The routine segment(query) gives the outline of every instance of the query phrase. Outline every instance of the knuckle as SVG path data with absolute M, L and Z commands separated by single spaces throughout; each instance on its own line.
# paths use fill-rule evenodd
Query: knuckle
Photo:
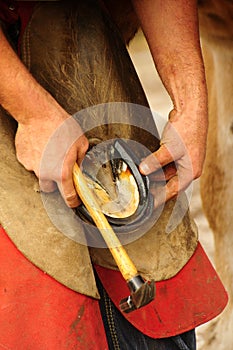
M 197 168 L 194 174 L 194 179 L 197 179 L 201 176 L 203 171 L 202 167 L 198 167 L 200 168 Z
M 33 171 L 33 167 L 30 162 L 24 159 L 24 157 L 18 154 L 17 155 L 17 160 L 18 160 L 20 164 L 22 164 L 25 169 L 29 171 Z
M 178 187 L 176 190 L 175 188 L 171 190 L 169 194 L 170 194 L 170 198 L 175 198 L 178 194 Z
M 86 152 L 88 150 L 89 146 L 89 142 L 87 138 L 85 137 L 84 136 L 83 143 L 83 150 Z
M 63 183 L 67 181 L 69 179 L 70 173 L 67 168 L 68 167 L 63 167 L 60 177 L 61 178 L 56 177 L 56 180 L 58 180 L 62 182 Z
M 56 186 L 55 183 L 51 182 L 53 181 L 47 180 L 43 180 L 45 181 L 40 181 L 39 183 L 40 189 L 42 192 L 51 193 L 49 192 L 54 192 L 56 190 Z
M 72 208 L 77 207 L 79 203 L 78 202 L 78 198 L 76 193 L 72 193 L 68 194 L 67 196 L 67 193 L 64 197 L 65 201 L 68 206 Z
M 85 137 L 82 142 L 81 146 L 78 150 L 78 158 L 83 158 L 88 150 L 89 148 L 89 143 L 86 137 Z
M 169 195 L 172 199 L 173 197 L 174 199 L 175 195 L 176 197 L 179 191 L 179 186 L 178 182 L 175 182 L 175 181 L 171 183 L 169 189 Z
M 65 199 L 68 201 L 66 202 L 71 202 L 77 198 L 77 195 L 74 191 L 73 193 L 65 194 Z

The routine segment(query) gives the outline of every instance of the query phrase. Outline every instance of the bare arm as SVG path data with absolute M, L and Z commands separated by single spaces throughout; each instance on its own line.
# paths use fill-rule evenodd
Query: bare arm
M 29 170 L 34 171 L 37 176 L 40 177 L 40 162 L 46 145 L 56 129 L 63 124 L 65 120 L 69 120 L 70 116 L 55 100 L 48 92 L 41 87 L 27 70 L 10 46 L 2 31 L 0 30 L 0 103 L 18 122 L 18 128 L 16 136 L 16 148 L 18 160 Z M 88 144 L 87 140 L 80 129 L 76 131 L 80 136 L 76 142 L 69 149 L 67 154 L 60 154 L 60 159 L 54 161 L 53 174 L 51 171 L 51 165 L 49 170 L 43 169 L 43 174 L 40 179 L 40 185 L 42 190 L 48 192 L 53 191 L 57 182 L 67 204 L 73 207 L 78 204 L 77 196 L 73 185 L 72 176 L 73 167 L 76 160 L 81 161 L 85 154 Z M 62 140 L 57 140 L 57 154 L 59 154 L 59 148 Z
M 207 130 L 207 96 L 204 69 L 199 40 L 196 0 L 133 0 L 134 6 L 140 20 L 142 28 L 146 37 L 157 69 L 162 81 L 172 100 L 174 107 L 169 116 L 169 122 L 165 128 L 162 136 L 160 149 L 141 163 L 141 172 L 148 174 L 175 160 L 178 172 L 165 170 L 165 176 L 168 181 L 166 187 L 166 200 L 176 196 L 179 191 L 185 189 L 191 181 L 201 175 L 205 154 Z M 158 196 L 155 200 L 157 205 L 161 204 L 162 199 Z

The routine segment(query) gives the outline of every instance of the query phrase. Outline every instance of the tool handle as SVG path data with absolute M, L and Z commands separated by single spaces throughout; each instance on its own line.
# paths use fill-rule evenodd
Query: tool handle
M 92 218 L 100 232 L 116 263 L 121 273 L 126 281 L 127 281 L 138 275 L 137 269 L 129 257 L 126 251 L 117 237 L 108 221 L 101 210 L 99 205 L 96 200 L 83 175 L 81 170 L 76 163 L 73 169 L 73 179 L 76 190 L 79 196 Z

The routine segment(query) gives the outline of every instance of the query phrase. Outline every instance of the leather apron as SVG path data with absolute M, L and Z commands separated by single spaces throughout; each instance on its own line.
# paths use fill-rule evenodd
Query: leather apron
M 98 116 L 100 126 L 88 131 L 87 138 L 97 137 L 102 141 L 116 137 L 124 137 L 141 143 L 152 152 L 159 146 L 155 124 L 150 111 L 142 120 L 141 127 L 134 127 L 135 121 L 127 103 L 148 107 L 147 100 L 126 49 L 124 40 L 118 28 L 113 24 L 106 11 L 93 0 L 78 2 L 41 2 L 35 8 L 22 39 L 22 59 L 30 71 L 43 87 L 51 93 L 60 104 L 71 114 L 89 107 L 111 102 L 121 102 L 126 103 L 124 112 L 118 124 L 112 124 L 107 115 Z M 16 160 L 14 145 L 16 122 L 2 110 L 0 121 L 0 133 L 1 173 L 0 188 L 1 224 L 20 251 L 39 268 L 66 286 L 75 291 L 97 298 L 99 297 L 92 268 L 92 262 L 111 269 L 117 269 L 108 249 L 96 248 L 89 248 L 70 239 L 57 229 L 50 220 L 42 203 L 35 176 L 24 169 Z M 126 249 L 142 276 L 148 279 L 165 280 L 174 276 L 182 269 L 193 254 L 197 246 L 197 229 L 187 210 L 181 222 L 167 235 L 166 229 L 176 202 L 171 200 L 165 206 L 159 218 L 151 229 L 137 240 L 126 245 Z M 176 206 L 177 215 L 182 210 L 186 202 L 185 195 Z M 84 235 L 86 235 L 81 224 L 74 228 Z M 61 199 L 57 193 L 49 195 L 54 198 L 54 203 Z M 81 126 L 85 129 L 88 121 L 84 119 Z

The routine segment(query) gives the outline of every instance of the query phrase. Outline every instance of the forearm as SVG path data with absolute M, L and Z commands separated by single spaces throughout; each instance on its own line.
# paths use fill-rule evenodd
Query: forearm
M 191 110 L 202 110 L 206 117 L 207 105 L 207 96 L 204 70 L 199 40 L 197 11 L 196 6 L 196 1 L 192 0 L 189 1 L 185 0 L 133 0 L 135 8 L 140 20 L 142 28 L 146 37 L 158 72 L 171 98 L 174 105 L 174 109 L 179 113 L 183 113 Z
M 15 140 L 17 160 L 23 164 L 26 169 L 34 172 L 40 180 L 40 188 L 46 192 L 51 192 L 58 186 L 67 205 L 75 208 L 78 204 L 78 198 L 73 183 L 73 167 L 76 162 L 80 163 L 84 157 L 88 147 L 88 142 L 80 127 L 46 90 L 41 86 L 37 82 L 29 72 L 12 49 L 6 39 L 0 29 L 0 104 L 19 122 Z M 41 162 L 45 154 L 49 155 L 49 161 Z
M 153 193 L 156 207 L 168 200 L 177 196 L 179 192 L 185 190 L 193 180 L 200 176 L 202 172 L 205 155 L 208 122 L 207 113 L 207 93 L 204 69 L 199 39 L 197 9 L 195 0 L 132 0 L 151 51 L 155 65 L 163 83 L 171 98 L 174 106 L 161 136 L 160 148 L 141 162 L 140 169 L 143 174 L 154 174 L 154 181 L 158 175 L 159 182 L 160 169 L 163 168 L 163 177 L 166 181 L 166 185 Z M 172 169 L 166 166 L 172 166 L 176 162 Z
M 56 116 L 57 119 L 60 116 L 61 121 L 68 117 L 67 113 L 65 112 L 48 92 L 41 87 L 28 71 L 11 47 L 5 37 L 2 31 L 0 29 L 0 103 L 20 124 L 29 124 L 32 120 L 40 122 L 40 119 L 46 120 L 47 118 L 51 120 Z

